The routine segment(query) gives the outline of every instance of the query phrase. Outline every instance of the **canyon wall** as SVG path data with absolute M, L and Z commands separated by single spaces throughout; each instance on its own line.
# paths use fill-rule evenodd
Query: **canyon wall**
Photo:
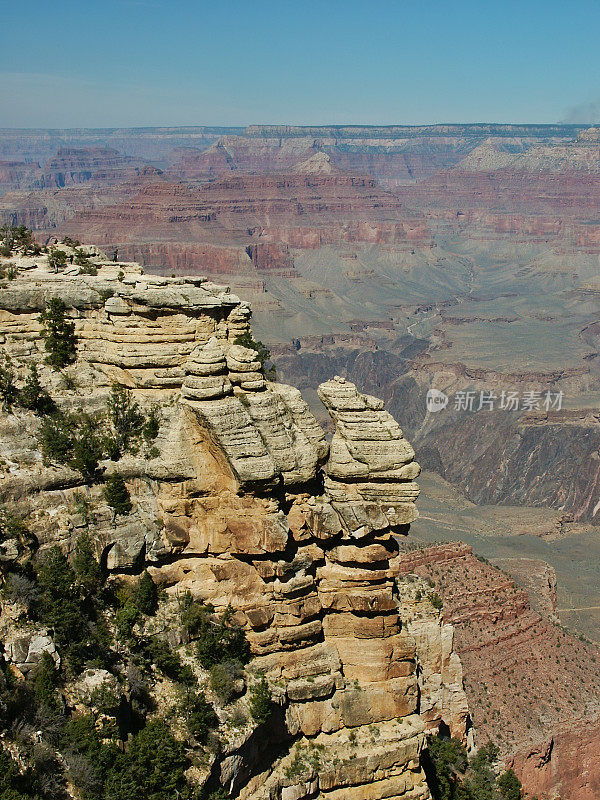
M 464 669 L 466 692 L 480 742 L 490 739 L 499 744 L 503 758 L 515 769 L 528 793 L 542 797 L 563 797 L 572 800 L 593 800 L 600 790 L 597 759 L 600 711 L 596 689 L 600 675 L 597 645 L 574 636 L 531 608 L 527 594 L 504 572 L 476 556 L 466 544 L 454 543 L 403 552 L 395 559 L 398 572 L 414 573 L 429 580 L 443 599 L 445 618 L 454 626 L 456 647 Z
M 173 599 L 185 592 L 221 611 L 229 609 L 246 632 L 253 656 L 250 668 L 266 676 L 279 708 L 268 728 L 252 726 L 226 736 L 221 754 L 209 764 L 205 778 L 240 798 L 295 800 L 319 794 L 329 799 L 430 798 L 421 759 L 426 731 L 448 730 L 466 742 L 472 742 L 460 663 L 453 649 L 453 633 L 431 601 L 426 584 L 414 575 L 408 581 L 394 565 L 399 537 L 406 537 L 416 514 L 418 468 L 412 448 L 379 399 L 359 393 L 353 384 L 337 377 L 320 385 L 319 393 L 335 429 L 330 446 L 298 390 L 266 380 L 259 354 L 248 344 L 250 308 L 228 290 L 201 277 L 185 279 L 144 275 L 138 266 L 93 256 L 98 275 L 85 275 L 75 266 L 58 275 L 49 271 L 44 256 L 19 258 L 20 276 L 3 285 L 0 314 L 2 349 L 19 373 L 34 363 L 63 409 L 98 410 L 116 382 L 129 388 L 142 407 L 159 403 L 161 424 L 152 454 L 126 454 L 118 464 L 134 499 L 134 511 L 118 525 L 102 505 L 101 492 L 70 467 L 53 466 L 41 460 L 36 437 L 39 421 L 31 415 L 3 415 L 0 432 L 5 468 L 0 486 L 2 502 L 30 502 L 34 533 L 43 549 L 58 541 L 67 551 L 76 532 L 66 510 L 79 491 L 101 504 L 89 529 L 98 555 L 111 575 L 138 573 L 145 568 Z M 75 325 L 77 340 L 76 389 L 61 391 L 61 376 L 44 365 L 39 313 L 51 297 L 63 300 Z M 8 659 L 21 657 L 8 627 L 3 636 Z M 302 760 L 306 747 L 319 757 Z

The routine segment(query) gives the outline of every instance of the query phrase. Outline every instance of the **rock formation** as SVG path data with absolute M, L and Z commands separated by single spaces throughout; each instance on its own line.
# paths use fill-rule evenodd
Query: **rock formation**
M 545 798 L 558 797 L 582 800 L 596 797 L 599 789 L 597 763 L 600 720 L 600 709 L 596 688 L 600 679 L 600 664 L 597 645 L 582 638 L 578 638 L 531 608 L 527 594 L 505 573 L 475 556 L 468 545 L 453 543 L 400 553 L 394 565 L 400 574 L 415 574 L 431 582 L 444 602 L 444 615 L 456 632 L 455 647 L 464 669 L 467 697 L 480 743 L 489 739 L 499 744 L 502 757 L 516 770 L 528 794 Z M 448 704 L 460 713 L 462 696 L 451 697 L 451 676 L 442 669 L 433 680 L 442 675 Z M 419 645 L 419 632 L 415 632 L 418 652 L 425 652 Z M 451 662 L 458 656 L 450 655 L 446 666 L 451 670 Z
M 335 427 L 331 447 L 298 390 L 266 379 L 258 350 L 251 347 L 250 309 L 227 289 L 202 278 L 184 279 L 147 276 L 137 265 L 112 262 L 97 252 L 93 257 L 97 275 L 87 275 L 74 265 L 61 274 L 49 273 L 43 256 L 18 259 L 20 275 L 2 286 L 0 318 L 3 351 L 19 371 L 36 362 L 44 381 L 57 388 L 59 377 L 44 366 L 39 314 L 50 297 L 62 298 L 75 325 L 77 340 L 77 390 L 59 397 L 65 408 L 97 409 L 114 381 L 128 387 L 141 405 L 160 402 L 161 427 L 152 456 L 127 454 L 120 465 L 136 503 L 132 513 L 115 527 L 105 506 L 99 506 L 91 531 L 103 561 L 113 574 L 147 569 L 173 598 L 186 591 L 222 612 L 229 608 L 245 630 L 254 657 L 249 668 L 266 676 L 279 705 L 278 715 L 268 729 L 246 728 L 243 735 L 229 736 L 209 772 L 212 779 L 243 800 L 296 800 L 317 796 L 334 800 L 425 800 L 430 797 L 421 760 L 426 734 L 442 725 L 467 742 L 469 723 L 460 665 L 452 647 L 452 632 L 432 605 L 426 585 L 415 576 L 407 580 L 391 564 L 416 512 L 418 465 L 402 431 L 376 398 L 361 394 L 353 384 L 337 377 L 320 385 L 319 392 Z M 74 529 L 65 514 L 65 503 L 85 481 L 75 470 L 45 465 L 36 454 L 35 420 L 25 419 L 16 437 L 16 419 L 6 418 L 0 427 L 0 440 L 7 466 L 0 485 L 0 501 L 14 501 L 28 495 L 35 510 L 35 533 L 42 547 L 59 540 L 68 549 Z M 29 642 L 7 644 L 6 655 L 22 668 L 51 645 L 41 632 Z

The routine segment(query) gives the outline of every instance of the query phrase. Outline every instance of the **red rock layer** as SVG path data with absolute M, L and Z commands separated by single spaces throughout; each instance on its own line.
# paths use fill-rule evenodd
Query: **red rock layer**
M 120 253 L 136 259 L 169 267 L 201 269 L 209 272 L 230 274 L 253 265 L 255 270 L 290 276 L 296 275 L 289 248 L 312 248 L 342 242 L 398 243 L 407 247 L 431 241 L 424 217 L 420 213 L 407 212 L 395 196 L 379 188 L 371 177 L 349 175 L 332 170 L 326 174 L 301 172 L 275 175 L 240 175 L 195 188 L 165 180 L 149 183 L 125 202 L 79 212 L 60 228 L 62 232 L 104 247 L 119 247 Z
M 478 743 L 490 738 L 498 743 L 504 756 L 511 760 L 527 791 L 548 798 L 555 792 L 570 800 L 590 800 L 599 796 L 596 777 L 582 775 L 575 765 L 591 759 L 595 749 L 600 753 L 600 730 L 597 688 L 600 677 L 600 652 L 593 644 L 579 640 L 531 609 L 527 595 L 504 573 L 474 555 L 470 547 L 460 544 L 449 544 L 401 554 L 396 561 L 400 573 L 416 573 L 431 580 L 444 602 L 444 618 L 456 628 L 455 644 L 463 665 L 468 699 Z M 576 727 L 582 734 L 572 738 L 562 730 L 575 719 L 581 720 Z M 534 755 L 553 737 L 553 745 L 546 759 Z M 597 788 L 590 794 L 594 780 Z

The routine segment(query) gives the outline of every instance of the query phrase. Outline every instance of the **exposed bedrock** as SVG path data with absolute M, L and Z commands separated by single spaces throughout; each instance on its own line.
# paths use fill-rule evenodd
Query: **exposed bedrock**
M 321 796 L 335 800 L 430 798 L 421 760 L 426 731 L 436 731 L 443 722 L 457 737 L 470 741 L 460 665 L 452 647 L 452 631 L 432 605 L 421 579 L 400 577 L 393 561 L 416 513 L 418 466 L 411 446 L 379 399 L 359 393 L 354 384 L 336 377 L 318 388 L 335 430 L 331 445 L 297 389 L 267 380 L 257 349 L 238 344 L 240 334 L 248 344 L 250 308 L 225 288 L 203 279 L 146 277 L 137 265 L 112 262 L 99 254 L 94 257 L 98 275 L 82 275 L 76 266 L 59 275 L 48 272 L 42 255 L 2 290 L 0 322 L 3 349 L 21 376 L 33 362 L 64 408 L 102 409 L 113 381 L 127 386 L 141 406 L 159 403 L 161 424 L 152 455 L 127 454 L 119 465 L 135 503 L 131 515 L 115 526 L 98 486 L 82 487 L 99 506 L 90 530 L 99 553 L 110 572 L 136 572 L 146 567 L 174 598 L 185 591 L 223 611 L 230 606 L 245 631 L 253 653 L 252 670 L 263 670 L 280 706 L 271 728 L 228 739 L 211 777 L 245 800 L 288 800 Z M 32 502 L 35 534 L 43 548 L 56 541 L 69 548 L 76 533 L 65 507 L 84 482 L 76 471 L 42 463 L 37 445 L 35 416 L 6 414 L 0 426 L 0 445 L 8 467 L 0 486 L 1 499 Z M 60 377 L 44 365 L 39 313 L 51 296 L 63 299 L 75 324 L 78 348 L 76 392 L 60 393 Z M 300 747 L 322 754 L 317 759 L 296 757 Z

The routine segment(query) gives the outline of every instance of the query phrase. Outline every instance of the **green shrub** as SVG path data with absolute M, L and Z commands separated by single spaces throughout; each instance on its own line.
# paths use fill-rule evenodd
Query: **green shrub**
M 40 591 L 38 613 L 42 621 L 53 629 L 53 637 L 56 644 L 67 658 L 73 671 L 78 674 L 83 667 L 87 654 L 87 647 L 90 637 L 90 633 L 86 618 L 82 611 L 75 585 L 75 574 L 61 550 L 55 545 L 46 553 L 37 570 L 37 580 Z
M 74 255 L 73 262 L 75 265 L 80 267 L 79 273 L 83 275 L 97 275 L 98 271 L 97 266 L 91 262 L 88 256 L 80 249 L 76 247 Z
M 67 266 L 68 257 L 66 251 L 56 247 L 52 247 L 49 252 L 48 259 L 48 267 L 55 273 Z
M 45 340 L 45 348 L 48 353 L 45 361 L 56 370 L 62 369 L 75 361 L 77 356 L 76 345 L 75 327 L 74 322 L 66 318 L 67 305 L 59 298 L 54 297 L 46 305 L 39 318 L 43 326 L 42 335 Z
M 428 753 L 431 770 L 427 770 L 428 785 L 435 800 L 453 800 L 460 797 L 469 800 L 469 795 L 457 794 L 468 764 L 468 757 L 464 745 L 457 739 L 446 739 L 430 736 L 427 740 Z
M 156 585 L 147 571 L 144 571 L 136 589 L 134 601 L 140 612 L 147 615 L 152 615 L 156 612 L 158 605 L 158 593 Z
M 64 371 L 61 376 L 59 384 L 61 388 L 66 391 L 77 391 L 79 384 L 76 376 L 73 372 L 69 371 Z
M 522 786 L 520 781 L 512 769 L 509 769 L 497 778 L 497 784 L 502 800 L 522 800 L 523 797 Z
M 214 664 L 210 669 L 210 686 L 217 696 L 222 705 L 226 705 L 232 701 L 238 692 L 236 690 L 236 684 L 238 680 L 243 674 L 242 664 L 238 661 L 233 660 Z
M 0 505 L 0 540 L 11 539 L 17 539 L 25 544 L 31 536 L 29 529 L 22 516 L 16 512 L 4 506 Z
M 218 620 L 213 620 L 208 613 L 202 614 L 196 622 L 196 651 L 198 659 L 204 668 L 209 668 L 216 664 L 228 661 L 238 661 L 245 665 L 250 657 L 250 649 L 243 630 L 231 622 L 231 611 L 227 610 Z
M 109 419 L 114 429 L 114 437 L 122 451 L 127 451 L 132 441 L 141 435 L 144 423 L 144 418 L 137 403 L 131 399 L 130 391 L 125 387 L 117 384 L 113 384 L 107 406 Z
M 101 586 L 103 578 L 101 567 L 95 557 L 92 545 L 91 540 L 88 534 L 82 533 L 77 540 L 73 562 L 73 570 L 78 584 L 87 594 L 95 594 Z
M 481 747 L 473 758 L 469 760 L 465 749 L 461 742 L 455 739 L 446 739 L 430 736 L 427 741 L 428 749 L 428 759 L 425 764 L 428 782 L 434 800 L 522 800 L 523 795 L 520 782 L 512 770 L 508 770 L 497 778 L 494 765 L 498 755 L 498 748 L 491 743 Z
M 155 440 L 158 435 L 160 427 L 160 414 L 158 409 L 155 405 L 151 409 L 146 418 L 142 428 L 142 433 L 145 441 L 148 444 Z
M 6 278 L 11 281 L 15 279 L 18 275 L 18 267 L 12 262 L 8 262 L 10 263 L 4 265 L 0 265 L 0 278 L 2 279 Z
M 206 699 L 202 692 L 198 692 L 193 698 L 187 698 L 186 703 L 187 717 L 186 722 L 189 733 L 200 742 L 205 742 L 210 729 L 218 725 L 218 718 L 212 706 Z
M 56 462 L 60 464 L 67 464 L 80 472 L 87 483 L 93 483 L 100 480 L 102 472 L 99 466 L 99 461 L 103 456 L 103 443 L 98 431 L 98 421 L 93 419 L 86 415 L 66 414 L 58 411 L 49 417 L 43 419 L 39 433 L 39 437 L 42 453 L 46 462 Z
M 429 599 L 433 607 L 437 610 L 441 610 L 443 607 L 443 601 L 441 597 L 435 592 L 429 593 Z
M 271 715 L 273 709 L 271 692 L 268 683 L 263 676 L 260 682 L 252 687 L 250 694 L 250 701 L 249 703 L 250 713 L 254 721 L 260 724 L 265 723 Z
M 131 738 L 127 752 L 117 754 L 113 765 L 108 771 L 105 783 L 105 795 L 107 799 L 114 800 L 171 800 L 179 795 L 185 786 L 184 772 L 188 764 L 184 754 L 183 745 L 175 739 L 164 721 L 153 721 Z
M 34 772 L 30 767 L 23 769 L 17 760 L 6 750 L 0 745 L 0 790 L 0 800 L 41 800 L 39 782 Z
M 132 509 L 132 505 L 129 492 L 122 476 L 117 473 L 113 473 L 107 478 L 104 488 L 104 495 L 107 502 L 114 512 L 114 518 L 119 515 L 128 515 Z
M 19 397 L 19 392 L 15 383 L 15 375 L 12 366 L 8 360 L 2 365 L 0 365 L 0 397 L 4 411 L 10 413 L 17 402 Z
M 20 390 L 19 399 L 20 405 L 24 408 L 32 411 L 41 416 L 50 414 L 55 412 L 56 406 L 50 395 L 40 382 L 37 366 L 35 364 L 30 367 L 30 373 L 26 380 L 24 387 Z
M 36 244 L 33 235 L 32 230 L 28 229 L 24 224 L 16 227 L 11 227 L 7 232 L 8 235 L 7 240 L 11 241 L 14 246 L 23 249 L 24 253 L 26 254 L 36 248 Z
M 94 483 L 100 480 L 102 472 L 99 466 L 99 461 L 103 456 L 103 442 L 97 431 L 97 426 L 92 419 L 84 417 L 77 428 L 73 444 L 69 465 L 80 472 L 87 483 Z
M 166 641 L 155 637 L 148 642 L 145 649 L 147 656 L 158 669 L 165 675 L 175 682 L 190 686 L 197 684 L 196 678 L 191 668 L 187 665 L 183 663 L 179 655 L 175 650 L 171 649 Z
M 43 651 L 40 661 L 35 670 L 33 686 L 35 699 L 38 704 L 44 704 L 49 707 L 54 707 L 57 705 L 56 690 L 56 678 L 55 665 L 53 660 L 49 653 Z
M 140 613 L 136 605 L 128 599 L 116 613 L 115 618 L 115 622 L 118 639 L 123 642 L 130 642 L 133 638 L 133 631 L 135 624 L 139 621 Z
M 39 436 L 41 450 L 45 461 L 49 462 L 53 461 L 65 465 L 71 457 L 74 443 L 74 419 L 72 415 L 58 413 L 42 420 Z
M 110 635 L 105 625 L 97 617 L 97 613 L 93 603 L 90 599 L 83 600 L 80 594 L 76 573 L 60 549 L 56 545 L 47 551 L 38 562 L 36 572 L 39 595 L 34 607 L 35 616 L 53 630 L 53 639 L 70 671 L 78 675 L 88 662 L 104 666 L 109 658 Z

